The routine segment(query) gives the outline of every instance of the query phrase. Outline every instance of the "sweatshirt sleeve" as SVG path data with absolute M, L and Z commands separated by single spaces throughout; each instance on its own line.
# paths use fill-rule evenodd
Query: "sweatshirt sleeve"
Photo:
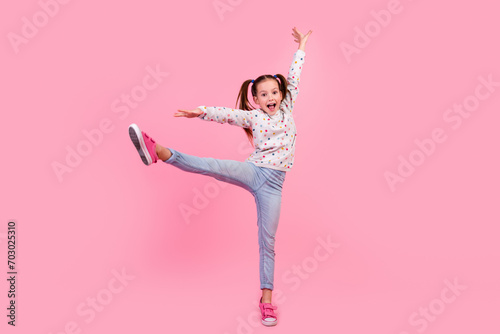
M 287 79 L 288 83 L 287 89 L 291 92 L 289 94 L 288 91 L 285 98 L 282 102 L 283 108 L 289 111 L 289 112 L 293 112 L 294 105 L 299 91 L 298 85 L 300 80 L 300 77 L 305 57 L 305 51 L 298 49 L 295 53 L 289 71 Z
M 208 121 L 214 121 L 223 124 L 225 123 L 245 128 L 249 128 L 252 126 L 253 114 L 254 112 L 247 110 L 236 109 L 225 107 L 221 107 L 197 106 L 204 112 L 197 117 L 201 119 Z

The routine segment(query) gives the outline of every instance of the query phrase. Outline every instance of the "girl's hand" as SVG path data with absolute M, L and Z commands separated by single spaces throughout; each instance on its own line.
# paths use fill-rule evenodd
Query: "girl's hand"
M 294 38 L 295 42 L 299 43 L 299 49 L 301 49 L 303 50 L 308 39 L 308 38 L 312 32 L 312 30 L 308 30 L 310 31 L 306 34 L 305 35 L 300 32 L 294 26 L 292 36 L 294 36 Z
M 193 110 L 177 110 L 180 111 L 176 113 L 175 112 L 174 117 L 183 117 L 192 118 L 197 117 L 203 113 L 203 112 L 201 109 L 197 108 Z

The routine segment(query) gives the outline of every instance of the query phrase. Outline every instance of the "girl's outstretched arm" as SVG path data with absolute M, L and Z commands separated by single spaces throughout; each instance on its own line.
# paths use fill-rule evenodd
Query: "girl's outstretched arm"
M 239 126 L 244 128 L 248 128 L 252 126 L 252 120 L 255 116 L 253 111 L 243 110 L 233 108 L 223 107 L 219 107 L 199 106 L 198 108 L 191 110 L 183 110 L 179 109 L 177 113 L 174 114 L 174 117 L 183 117 L 192 118 L 196 117 L 200 119 L 208 121 L 213 121 L 222 124 L 226 123 L 232 125 Z

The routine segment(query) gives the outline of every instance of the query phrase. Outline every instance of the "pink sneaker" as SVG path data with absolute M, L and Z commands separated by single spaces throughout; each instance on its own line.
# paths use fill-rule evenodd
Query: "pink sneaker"
M 155 150 L 156 148 L 156 142 L 144 132 L 140 130 L 138 126 L 134 123 L 129 126 L 129 135 L 142 160 L 144 164 L 149 165 L 158 161 L 158 157 Z
M 273 326 L 277 324 L 277 317 L 275 313 L 274 312 L 277 308 L 277 306 L 274 306 L 270 303 L 262 303 L 262 299 L 261 297 L 259 304 L 262 316 L 262 324 L 266 326 Z

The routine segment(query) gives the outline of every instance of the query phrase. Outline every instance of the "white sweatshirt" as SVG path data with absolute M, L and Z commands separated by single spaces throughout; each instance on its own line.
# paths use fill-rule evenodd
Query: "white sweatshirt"
M 289 171 L 293 167 L 295 147 L 295 141 L 297 133 L 292 113 L 298 92 L 298 85 L 305 56 L 305 52 L 299 49 L 295 53 L 288 74 L 288 89 L 291 93 L 291 99 L 288 93 L 281 103 L 278 111 L 272 117 L 260 109 L 249 110 L 245 110 L 222 107 L 216 107 L 198 106 L 204 112 L 197 117 L 207 121 L 214 121 L 222 124 L 226 123 L 252 129 L 255 150 L 246 160 L 258 166 L 285 171 Z

